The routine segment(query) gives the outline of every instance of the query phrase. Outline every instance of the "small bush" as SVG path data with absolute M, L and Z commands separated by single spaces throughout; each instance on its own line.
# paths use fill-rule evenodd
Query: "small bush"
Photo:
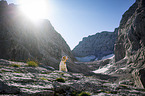
M 32 61 L 28 61 L 27 63 L 29 67 L 38 67 L 38 64 L 36 62 Z
M 77 96 L 91 96 L 91 94 L 87 92 L 82 92 Z
M 65 83 L 63 82 L 65 82 L 64 78 L 57 78 L 56 81 L 61 82 Z
M 18 64 L 11 64 L 10 67 L 20 67 L 20 65 Z

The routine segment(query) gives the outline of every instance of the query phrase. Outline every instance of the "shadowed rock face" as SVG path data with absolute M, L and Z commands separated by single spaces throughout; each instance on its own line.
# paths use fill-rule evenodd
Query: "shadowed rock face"
M 69 47 L 65 41 L 59 33 L 57 33 L 51 24 L 48 20 L 41 20 L 35 24 L 25 17 L 24 16 L 17 8 L 17 6 L 13 5 L 8 5 L 4 3 L 5 4 L 4 6 L 0 6 L 0 58 L 7 59 L 9 59 L 19 61 L 26 61 L 29 59 L 33 60 L 37 60 L 39 62 L 43 63 L 43 65 L 50 65 L 53 67 L 58 68 L 59 63 L 62 56 L 65 55 L 67 55 L 71 58 L 68 60 L 72 61 L 74 60 L 73 56 Z M 0 5 L 2 5 L 4 4 L 2 3 L 7 1 L 0 1 Z
M 97 33 L 94 35 L 83 38 L 83 39 L 72 51 L 74 55 L 74 56 L 79 57 L 83 57 L 92 55 L 96 56 L 96 58 L 100 59 L 105 56 L 111 54 L 115 53 L 114 52 L 114 45 L 117 37 L 118 29 L 117 27 L 114 32 L 109 32 L 105 31 L 100 33 Z

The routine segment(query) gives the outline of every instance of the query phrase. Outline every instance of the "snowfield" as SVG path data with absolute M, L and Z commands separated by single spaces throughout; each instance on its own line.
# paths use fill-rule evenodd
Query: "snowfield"
M 97 56 L 91 55 L 90 56 L 82 57 L 75 57 L 78 61 L 83 62 L 98 61 L 97 60 L 99 59 L 95 57 Z M 101 60 L 108 59 L 112 59 L 114 56 L 114 54 L 110 54 L 108 55 L 103 57 Z
M 114 54 L 110 54 L 110 55 L 105 56 L 100 60 L 108 59 L 112 59 L 114 56 Z
M 105 74 L 106 71 L 109 70 L 109 69 L 112 65 L 109 64 L 105 66 L 94 71 L 91 71 L 95 73 L 100 73 Z

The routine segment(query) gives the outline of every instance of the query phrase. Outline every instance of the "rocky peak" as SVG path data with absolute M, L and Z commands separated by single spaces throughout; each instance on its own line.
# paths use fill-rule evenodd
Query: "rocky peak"
M 74 56 L 79 57 L 83 57 L 92 55 L 96 56 L 96 58 L 100 59 L 105 56 L 111 54 L 115 53 L 114 52 L 114 46 L 117 36 L 118 32 L 118 28 L 116 28 L 114 32 L 110 32 L 104 31 L 100 33 L 96 33 L 95 35 L 87 36 L 89 37 L 84 37 L 82 41 L 79 42 L 79 43 L 72 51 L 74 55 Z

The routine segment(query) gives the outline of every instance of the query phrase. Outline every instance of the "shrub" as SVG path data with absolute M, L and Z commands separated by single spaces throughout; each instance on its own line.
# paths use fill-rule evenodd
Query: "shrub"
M 91 94 L 87 92 L 82 92 L 77 96 L 91 96 Z
M 64 78 L 57 78 L 56 81 L 61 82 L 65 83 L 63 82 L 65 82 Z
M 32 61 L 28 61 L 27 63 L 29 67 L 38 67 L 38 64 L 36 62 Z
M 20 65 L 18 64 L 11 64 L 10 67 L 20 67 Z

